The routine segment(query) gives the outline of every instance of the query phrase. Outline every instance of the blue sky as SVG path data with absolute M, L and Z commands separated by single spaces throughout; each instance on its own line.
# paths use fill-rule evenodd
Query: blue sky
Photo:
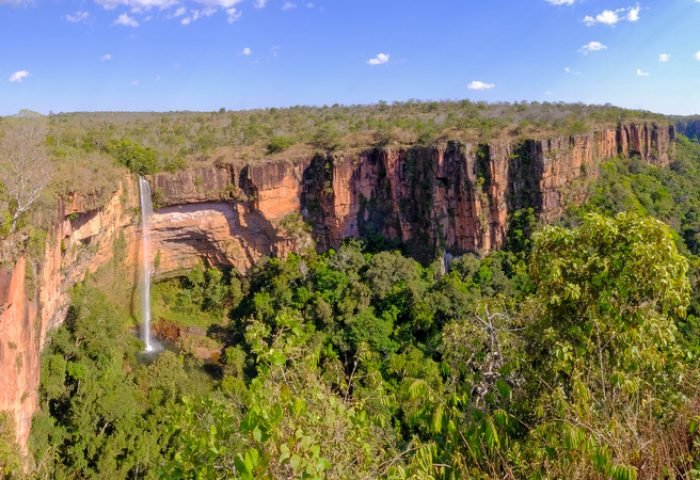
M 607 103 L 668 113 L 700 114 L 700 0 L 475 0 L 31 0 L 0 0 L 0 114 L 13 114 L 23 107 L 43 112 L 111 110 L 190 110 L 241 109 L 276 106 L 368 103 L 376 101 L 462 99 L 494 101 L 538 100 Z

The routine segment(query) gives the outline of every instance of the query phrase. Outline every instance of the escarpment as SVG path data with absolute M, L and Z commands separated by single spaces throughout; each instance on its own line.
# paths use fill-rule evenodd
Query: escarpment
M 379 239 L 401 245 L 417 257 L 428 259 L 439 249 L 454 253 L 473 252 L 484 253 L 504 246 L 510 213 L 531 206 L 543 221 L 548 222 L 560 217 L 565 207 L 567 188 L 575 179 L 596 177 L 598 163 L 607 158 L 638 156 L 650 163 L 665 166 L 671 162 L 674 136 L 673 127 L 648 124 L 629 124 L 577 136 L 471 145 L 449 142 L 435 146 L 389 147 L 369 149 L 358 154 L 318 154 L 309 159 L 249 166 L 223 164 L 176 173 L 156 175 L 153 180 L 157 202 L 173 210 L 163 210 L 157 224 L 167 224 L 167 216 L 193 209 L 182 205 L 222 202 L 230 204 L 232 223 L 232 235 L 247 244 L 259 246 L 245 250 L 246 261 L 240 258 L 240 248 L 231 248 L 228 253 L 222 252 L 223 243 L 217 239 L 216 262 L 247 268 L 253 260 L 263 255 L 284 253 L 295 249 L 300 240 L 291 238 L 279 227 L 291 216 L 300 214 L 313 231 L 313 238 L 320 250 L 336 246 L 345 238 Z M 192 244 L 188 254 L 178 253 L 179 258 L 195 253 L 199 245 L 208 243 L 200 227 L 195 227 L 192 236 L 178 239 L 156 226 L 156 235 L 163 244 L 161 263 L 174 266 L 178 263 L 166 260 L 170 246 L 174 249 L 183 239 Z M 260 248 L 261 237 L 266 237 L 265 248 Z M 250 233 L 259 239 L 245 238 Z M 584 200 L 573 196 L 572 201 Z
M 28 251 L 13 259 L 5 258 L 0 271 L 0 411 L 9 411 L 14 420 L 17 440 L 22 449 L 26 448 L 32 417 L 37 405 L 40 367 L 40 353 L 49 331 L 64 322 L 69 304 L 69 289 L 84 278 L 87 273 L 96 271 L 103 264 L 114 257 L 116 248 L 121 244 L 123 261 L 131 264 L 138 244 L 134 241 L 138 198 L 133 178 L 118 179 L 110 199 L 97 208 L 91 199 L 73 196 L 58 203 L 57 218 L 47 233 L 42 252 Z M 23 240 L 11 237 L 6 241 L 8 245 Z
M 432 146 L 390 146 L 369 148 L 359 153 L 324 153 L 291 161 L 260 162 L 253 165 L 223 162 L 149 177 L 156 207 L 151 228 L 156 276 L 176 275 L 204 260 L 211 265 L 231 266 L 244 273 L 264 256 L 280 256 L 315 247 L 321 250 L 336 246 L 345 238 L 354 237 L 401 246 L 419 259 L 430 260 L 439 251 L 484 253 L 505 245 L 510 215 L 517 210 L 531 207 L 545 223 L 561 216 L 568 200 L 581 202 L 585 196 L 566 193 L 575 180 L 596 177 L 600 161 L 617 156 L 637 156 L 659 166 L 668 166 L 673 155 L 674 127 L 641 123 L 602 129 L 587 134 L 546 139 L 468 144 L 447 142 Z M 25 448 L 37 401 L 41 350 L 48 332 L 63 321 L 69 304 L 68 289 L 117 255 L 133 271 L 138 258 L 139 245 L 138 186 L 133 176 L 118 180 L 110 200 L 99 205 L 87 197 L 74 196 L 60 202 L 57 217 L 44 242 L 44 252 L 37 257 L 7 255 L 0 271 L 0 411 L 9 411 L 14 419 L 18 443 Z
M 561 215 L 565 207 L 565 190 L 576 179 L 596 176 L 598 162 L 613 157 L 638 155 L 648 162 L 664 166 L 669 164 L 672 153 L 674 128 L 643 124 L 622 126 L 571 137 L 471 145 L 448 143 L 439 146 L 373 149 L 354 157 L 315 157 L 306 171 L 302 196 L 302 208 L 308 221 L 314 226 L 315 237 L 323 248 L 336 245 L 344 238 L 353 237 L 389 239 L 403 245 L 414 255 L 429 259 L 438 249 L 460 254 L 467 251 L 483 253 L 504 246 L 509 215 L 519 209 L 532 207 L 544 222 L 552 221 Z

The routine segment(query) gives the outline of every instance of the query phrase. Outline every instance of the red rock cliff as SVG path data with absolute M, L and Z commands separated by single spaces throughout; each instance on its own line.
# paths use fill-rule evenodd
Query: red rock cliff
M 356 156 L 316 157 L 306 170 L 301 204 L 306 217 L 314 226 L 317 239 L 323 247 L 334 246 L 345 237 L 385 238 L 405 245 L 415 254 L 429 257 L 438 249 L 459 253 L 467 251 L 484 252 L 504 246 L 509 215 L 519 209 L 532 206 L 544 222 L 553 220 L 563 214 L 565 189 L 576 179 L 597 176 L 597 166 L 602 160 L 617 156 L 627 157 L 637 155 L 649 162 L 663 166 L 669 165 L 675 132 L 672 127 L 643 124 L 632 124 L 571 137 L 473 145 L 450 143 L 434 147 L 388 148 L 371 150 Z
M 98 209 L 83 211 L 91 203 L 88 199 L 75 197 L 60 203 L 57 220 L 48 233 L 43 254 L 31 261 L 26 254 L 0 269 L 0 411 L 9 411 L 14 419 L 17 441 L 24 451 L 28 439 L 32 416 L 37 406 L 40 365 L 40 353 L 49 331 L 63 322 L 69 303 L 69 289 L 112 257 L 116 238 L 123 237 L 127 250 L 127 258 L 135 258 L 136 239 L 135 206 L 139 205 L 134 182 L 129 179 L 119 183 L 111 199 Z M 20 241 L 15 238 L 8 241 Z
M 201 257 L 213 264 L 232 265 L 244 272 L 263 255 L 279 255 L 308 245 L 308 240 L 291 231 L 288 220 L 300 214 L 313 229 L 314 240 L 321 250 L 334 246 L 347 237 L 378 239 L 404 245 L 416 256 L 428 259 L 440 248 L 455 253 L 471 251 L 483 253 L 504 246 L 510 213 L 531 206 L 544 222 L 552 221 L 563 213 L 566 191 L 575 179 L 597 176 L 599 162 L 617 156 L 639 156 L 648 162 L 664 166 L 670 163 L 675 132 L 672 127 L 652 124 L 627 124 L 570 137 L 470 145 L 453 142 L 431 147 L 387 148 L 369 149 L 359 154 L 320 155 L 291 162 L 269 162 L 254 166 L 242 166 L 224 163 L 171 174 L 159 174 L 152 179 L 156 200 L 161 207 L 154 220 L 154 234 L 160 269 L 164 273 L 190 267 Z

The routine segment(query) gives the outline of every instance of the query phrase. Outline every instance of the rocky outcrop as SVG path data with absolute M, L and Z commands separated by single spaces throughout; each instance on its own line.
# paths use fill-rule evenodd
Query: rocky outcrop
M 256 166 L 215 165 L 169 174 L 155 175 L 152 179 L 157 207 L 152 224 L 152 238 L 154 245 L 156 273 L 163 277 L 194 267 L 203 260 L 210 265 L 231 266 L 244 273 L 263 256 L 280 256 L 309 247 L 311 243 L 309 235 L 299 229 L 301 205 L 302 176 L 308 161 L 268 163 Z
M 684 117 L 675 117 L 675 128 L 677 132 L 689 138 L 689 139 L 697 141 L 700 137 L 700 116 L 688 116 Z
M 244 273 L 265 255 L 282 255 L 312 247 L 311 236 L 320 250 L 335 246 L 347 237 L 361 237 L 368 241 L 400 244 L 417 257 L 430 260 L 439 249 L 453 253 L 484 252 L 504 246 L 511 213 L 531 206 L 543 221 L 552 221 L 563 213 L 566 191 L 574 180 L 596 176 L 598 163 L 610 157 L 638 155 L 652 164 L 667 166 L 672 156 L 674 128 L 649 124 L 629 124 L 581 135 L 540 140 L 504 141 L 481 144 L 446 143 L 434 146 L 372 148 L 357 154 L 320 154 L 296 161 L 264 162 L 254 165 L 218 164 L 150 177 L 156 209 L 152 226 L 154 261 L 159 276 L 174 275 L 203 261 L 213 265 L 232 266 Z M 0 250 L 0 318 L 0 411 L 9 410 L 15 420 L 18 443 L 25 447 L 37 399 L 40 365 L 39 354 L 49 331 L 63 321 L 69 301 L 68 290 L 117 254 L 134 273 L 139 255 L 139 198 L 135 178 L 123 178 L 105 203 L 103 195 L 89 197 L 73 196 L 60 202 L 57 218 L 48 234 L 43 255 L 32 259 L 17 254 L 8 241 Z
M 532 207 L 543 222 L 550 222 L 562 215 L 567 200 L 583 201 L 582 193 L 567 192 L 575 179 L 596 177 L 600 161 L 617 156 L 638 156 L 652 164 L 669 165 L 675 132 L 672 127 L 652 124 L 626 124 L 581 135 L 540 140 L 506 141 L 472 145 L 450 142 L 435 146 L 391 147 L 369 149 L 358 154 L 318 154 L 311 158 L 288 162 L 271 162 L 252 165 L 218 164 L 170 174 L 158 174 L 151 179 L 157 204 L 161 206 L 154 220 L 154 237 L 161 273 L 176 272 L 190 267 L 202 258 L 215 265 L 231 265 L 244 272 L 262 256 L 286 254 L 309 244 L 308 238 L 289 231 L 286 221 L 300 214 L 313 231 L 313 237 L 320 250 L 336 246 L 345 238 L 357 237 L 387 245 L 400 245 L 415 256 L 429 261 L 439 249 L 454 253 L 473 252 L 484 253 L 505 244 L 510 215 L 519 209 Z

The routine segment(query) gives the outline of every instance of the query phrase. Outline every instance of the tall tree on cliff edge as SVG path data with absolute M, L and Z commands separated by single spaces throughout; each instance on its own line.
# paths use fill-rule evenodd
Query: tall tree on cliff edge
M 7 203 L 6 207 L 9 214 L 9 233 L 16 231 L 23 216 L 30 211 L 50 181 L 52 172 L 51 164 L 45 148 L 46 129 L 43 123 L 36 121 L 23 121 L 6 127 L 0 140 L 0 180 L 4 186 Z

